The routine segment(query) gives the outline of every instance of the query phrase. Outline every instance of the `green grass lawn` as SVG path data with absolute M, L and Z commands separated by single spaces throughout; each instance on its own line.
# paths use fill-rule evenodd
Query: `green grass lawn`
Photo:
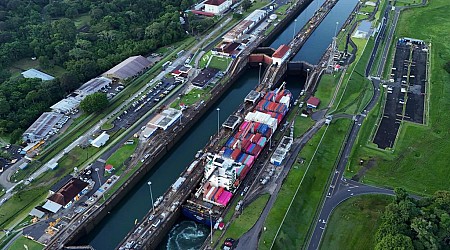
M 320 103 L 318 109 L 322 109 L 327 107 L 331 100 L 335 91 L 337 84 L 338 84 L 341 73 L 340 71 L 338 74 L 323 74 L 317 87 L 317 89 L 315 93 L 314 94 L 315 97 L 319 98 L 321 102 Z
M 114 154 L 110 156 L 106 162 L 106 164 L 111 164 L 114 168 L 115 169 L 113 172 L 114 174 L 119 175 L 123 172 L 123 167 L 124 163 L 134 152 L 138 144 L 138 139 L 134 139 L 134 144 L 130 144 L 121 146 Z
M 212 56 L 212 57 L 208 66 L 208 67 L 217 69 L 223 72 L 224 71 L 228 68 L 228 66 L 232 61 L 232 59 L 228 57 L 226 57 Z
M 334 210 L 328 222 L 321 244 L 320 249 L 352 249 L 356 250 L 365 249 L 374 249 L 375 245 L 375 234 L 380 223 L 380 218 L 386 206 L 392 201 L 392 197 L 381 195 L 364 195 L 351 198 L 345 201 Z
M 288 213 L 279 234 L 275 241 L 274 249 L 283 249 L 283 246 L 289 246 L 293 249 L 299 249 L 303 247 L 306 242 L 308 232 L 320 202 L 328 180 L 330 175 L 334 168 L 336 160 L 341 148 L 342 142 L 347 135 L 349 126 L 352 121 L 345 119 L 333 121 L 324 137 L 322 143 L 319 147 L 307 173 L 305 171 L 326 128 L 322 128 L 302 150 L 299 155 L 307 160 L 303 165 L 294 165 L 283 185 L 265 223 L 267 230 L 263 232 L 259 244 L 259 249 L 269 249 L 272 243 L 283 218 L 299 184 L 305 174 L 304 179 Z
M 201 100 L 205 100 L 209 98 L 211 96 L 210 91 L 211 87 L 208 87 L 204 89 L 200 89 L 194 88 L 189 92 L 185 95 L 180 98 L 182 99 L 173 102 L 170 106 L 170 107 L 175 108 L 179 108 L 179 105 L 182 103 L 188 106 L 194 105 L 197 101 Z
M 37 242 L 24 237 L 25 236 L 21 236 L 7 249 L 10 250 L 39 250 L 44 249 L 44 245 L 41 244 Z
M 206 67 L 209 61 L 211 56 L 212 56 L 212 52 L 210 51 L 207 52 L 203 55 L 199 61 L 198 66 L 201 69 L 207 68 Z
M 315 124 L 315 122 L 309 117 L 302 117 L 299 115 L 298 115 L 295 120 L 294 129 L 294 137 L 299 137 L 305 133 L 309 128 Z
M 343 113 L 354 114 L 360 112 L 370 99 L 373 93 L 372 89 L 373 87 L 369 80 L 364 75 L 366 66 L 371 54 L 375 39 L 371 38 L 367 41 L 363 39 L 353 39 L 358 48 L 357 54 L 357 58 L 353 64 L 352 64 L 344 77 L 342 86 L 337 96 L 337 100 L 334 105 L 336 108 L 335 113 Z
M 427 7 L 414 8 L 404 11 L 401 15 L 396 32 L 396 38 L 404 36 L 427 40 L 431 37 L 433 42 L 431 50 L 431 86 L 429 119 L 428 126 L 418 125 L 406 122 L 403 123 L 393 153 L 373 149 L 371 144 L 362 145 L 354 150 L 348 168 L 355 173 L 362 167 L 357 164 L 358 158 L 371 159 L 375 162 L 374 166 L 365 173 L 363 180 L 368 183 L 391 187 L 402 187 L 411 192 L 422 194 L 431 194 L 440 189 L 448 190 L 450 186 L 450 173 L 447 168 L 450 157 L 448 153 L 450 149 L 450 130 L 450 118 L 447 111 L 450 107 L 450 84 L 450 75 L 443 70 L 443 66 L 450 57 L 450 44 L 446 41 L 450 40 L 450 33 L 443 33 L 442 30 L 450 30 L 450 23 L 441 21 L 447 18 L 450 2 L 443 0 L 436 0 L 428 3 Z M 373 120 L 368 126 L 373 128 L 375 122 Z
M 375 7 L 371 6 L 364 6 L 360 8 L 360 12 L 367 13 L 372 13 L 375 9 Z
M 232 222 L 225 233 L 223 239 L 230 238 L 238 239 L 254 225 L 258 219 L 270 197 L 270 194 L 264 194 L 259 197 L 254 201 L 246 207 L 244 208 L 243 213 Z

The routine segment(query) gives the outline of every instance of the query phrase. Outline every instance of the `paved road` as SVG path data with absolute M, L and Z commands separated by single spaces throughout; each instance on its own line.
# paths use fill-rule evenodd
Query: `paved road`
M 318 249 L 326 227 L 326 223 L 335 207 L 352 196 L 366 194 L 386 194 L 393 195 L 393 191 L 366 185 L 353 181 L 345 180 L 343 176 L 352 148 L 355 142 L 361 126 L 366 116 L 374 107 L 378 101 L 380 94 L 379 84 L 380 84 L 379 78 L 372 78 L 372 81 L 374 93 L 370 101 L 367 105 L 363 112 L 355 117 L 350 133 L 346 139 L 344 148 L 340 156 L 339 161 L 328 191 L 325 195 L 324 201 L 320 210 L 319 216 L 319 220 L 315 222 L 313 232 L 308 245 L 308 249 Z M 393 26 L 390 32 L 384 50 L 382 59 L 378 67 L 377 74 L 380 76 L 385 65 L 388 51 L 394 32 L 400 10 L 396 8 Z M 385 15 L 386 21 L 387 22 L 388 15 Z M 373 58 L 376 53 L 372 53 Z M 374 49 L 378 49 L 377 45 Z M 367 66 L 371 68 L 371 64 Z M 389 5 L 387 8 L 390 9 Z

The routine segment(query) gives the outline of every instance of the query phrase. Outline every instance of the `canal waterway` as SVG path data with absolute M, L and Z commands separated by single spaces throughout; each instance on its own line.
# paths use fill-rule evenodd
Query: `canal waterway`
M 234 112 L 249 91 L 255 87 L 258 82 L 258 67 L 246 71 L 223 96 L 186 135 L 181 139 L 179 144 L 170 151 L 143 179 L 110 213 L 89 235 L 80 240 L 79 244 L 89 244 L 98 250 L 114 249 L 133 227 L 136 219 L 141 220 L 151 207 L 150 192 L 147 183 L 150 179 L 152 183 L 152 189 L 154 198 L 163 194 L 175 181 L 183 170 L 189 165 L 197 151 L 202 148 L 209 140 L 210 136 L 217 132 L 217 119 L 218 113 L 215 108 L 220 108 L 220 123 L 224 122 L 228 116 Z M 358 0 L 341 0 L 337 4 L 295 57 L 294 61 L 301 60 L 313 63 L 317 62 L 330 42 L 334 32 L 337 20 L 341 26 L 356 4 Z M 208 236 L 209 231 L 207 227 L 181 218 L 161 244 L 159 249 L 197 249 Z M 288 43 L 292 38 L 294 27 L 298 31 L 314 13 L 318 6 L 322 4 L 325 0 L 315 0 L 296 18 L 298 24 L 290 23 L 282 33 L 273 41 L 271 46 L 276 48 L 279 44 Z M 288 88 L 296 97 L 300 93 L 305 79 L 301 76 L 291 76 L 286 78 Z

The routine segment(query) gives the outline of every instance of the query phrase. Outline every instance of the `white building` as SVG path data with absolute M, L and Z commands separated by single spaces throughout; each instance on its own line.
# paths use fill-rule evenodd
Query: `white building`
M 105 144 L 109 139 L 109 135 L 105 132 L 104 132 L 95 139 L 91 142 L 91 145 L 98 148 L 104 145 L 105 145 Z
M 272 64 L 280 65 L 289 57 L 290 53 L 290 47 L 286 45 L 282 44 L 274 53 L 272 56 Z
M 153 126 L 165 130 L 171 126 L 174 122 L 180 119 L 182 115 L 182 111 L 172 108 L 168 108 L 160 113 L 160 114 L 155 115 L 154 118 L 151 119 L 147 125 L 147 127 Z
M 208 0 L 204 2 L 204 11 L 216 14 L 221 14 L 228 10 L 231 6 L 232 5 L 232 1 L 230 0 Z
M 367 39 L 371 34 L 372 36 L 371 22 L 366 20 L 363 20 L 355 32 L 352 36 L 352 37 L 359 38 Z
M 34 69 L 30 69 L 21 73 L 24 78 L 38 78 L 42 80 L 43 81 L 47 81 L 55 79 L 54 77 L 38 70 Z

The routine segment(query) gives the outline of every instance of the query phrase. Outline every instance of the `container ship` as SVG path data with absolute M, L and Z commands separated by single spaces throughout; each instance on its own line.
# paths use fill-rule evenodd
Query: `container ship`
M 292 96 L 291 92 L 284 88 L 284 84 L 279 88 L 268 92 L 264 95 L 256 91 L 252 91 L 253 99 L 250 101 L 254 104 L 242 113 L 238 112 L 236 123 L 232 128 L 231 136 L 227 139 L 225 143 L 218 152 L 207 152 L 203 170 L 204 171 L 202 180 L 197 188 L 193 192 L 190 197 L 182 207 L 182 212 L 186 217 L 203 224 L 210 225 L 217 227 L 221 221 L 221 216 L 249 171 L 253 166 L 264 147 L 268 144 L 273 134 L 289 110 L 291 104 Z

